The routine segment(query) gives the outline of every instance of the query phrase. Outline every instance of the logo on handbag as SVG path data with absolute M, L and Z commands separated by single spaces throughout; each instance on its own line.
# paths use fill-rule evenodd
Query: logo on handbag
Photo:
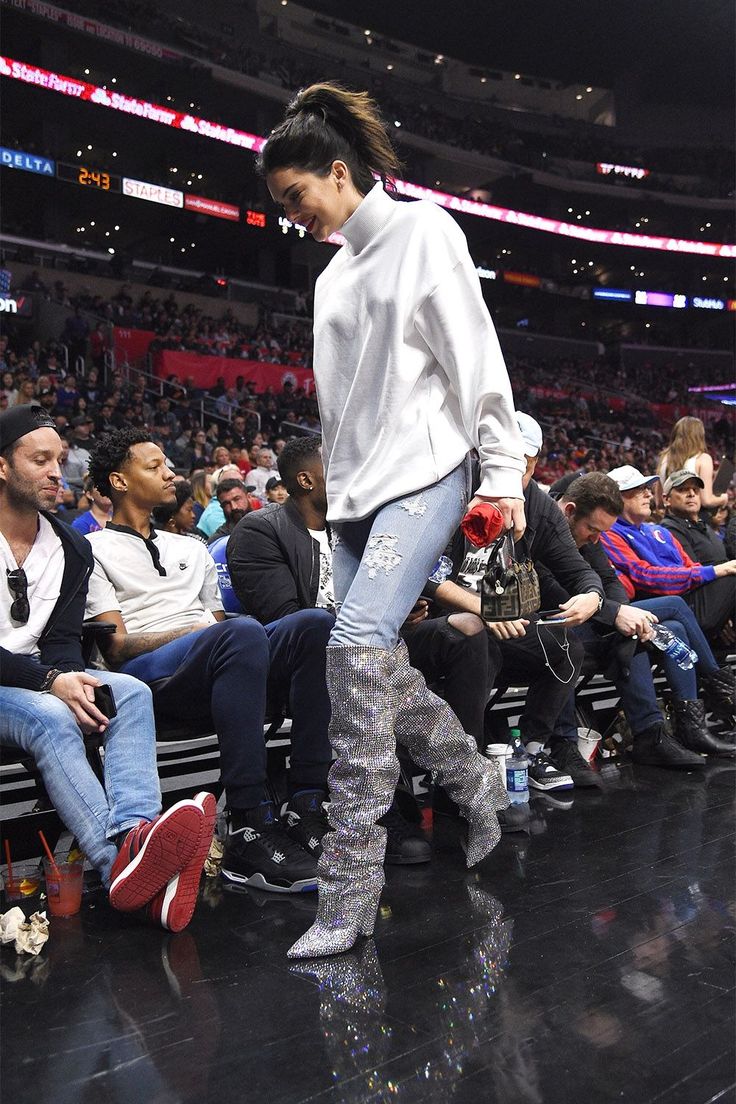
M 541 606 L 541 600 L 539 580 L 532 561 L 528 556 L 523 560 L 518 560 L 510 530 L 492 546 L 487 569 L 481 583 L 481 616 L 486 621 L 506 621 L 517 620 L 539 610 Z

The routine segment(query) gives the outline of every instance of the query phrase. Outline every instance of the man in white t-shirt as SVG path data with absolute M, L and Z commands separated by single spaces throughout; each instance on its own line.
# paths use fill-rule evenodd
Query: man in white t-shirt
M 311 844 L 316 832 L 328 830 L 321 811 L 332 756 L 327 734 L 330 708 L 324 680 L 324 655 L 332 619 L 320 611 L 305 611 L 265 627 L 249 616 L 225 619 L 215 564 L 204 545 L 185 536 L 151 528 L 150 511 L 174 497 L 174 477 L 161 450 L 144 431 L 123 428 L 103 437 L 92 453 L 90 471 L 95 484 L 113 503 L 113 518 L 103 531 L 88 535 L 95 562 L 89 590 L 87 616 L 115 623 L 115 632 L 104 639 L 106 660 L 110 666 L 134 675 L 153 687 L 156 711 L 161 717 L 213 727 L 219 739 L 222 780 L 226 791 L 230 823 L 221 872 L 231 880 L 278 892 L 296 892 L 316 888 L 316 859 Z M 266 787 L 266 753 L 263 728 L 267 705 L 288 708 L 292 719 L 289 805 L 308 799 L 317 805 L 315 821 L 299 840 L 285 834 Z
M 214 828 L 215 800 L 209 793 L 178 803 L 162 815 L 150 690 L 125 674 L 105 675 L 118 711 L 103 711 L 94 694 L 102 683 L 99 672 L 85 670 L 80 644 L 84 608 L 92 562 L 88 544 L 78 532 L 61 524 L 50 514 L 61 482 L 61 441 L 53 422 L 35 402 L 0 413 L 0 569 L 7 585 L 0 584 L 0 742 L 21 748 L 33 757 L 59 815 L 100 874 L 114 908 L 127 912 L 147 907 L 148 918 L 175 932 L 186 926 L 194 910 L 201 873 Z M 82 735 L 100 734 L 105 748 L 105 785 L 101 785 L 88 763 Z

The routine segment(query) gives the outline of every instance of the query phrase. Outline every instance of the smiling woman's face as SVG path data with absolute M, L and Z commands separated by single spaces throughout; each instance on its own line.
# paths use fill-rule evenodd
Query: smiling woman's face
M 316 241 L 325 241 L 345 223 L 363 198 L 353 185 L 349 172 L 343 162 L 336 160 L 327 176 L 290 167 L 278 169 L 269 174 L 266 181 L 272 197 L 276 203 L 282 206 L 287 219 L 303 226 Z

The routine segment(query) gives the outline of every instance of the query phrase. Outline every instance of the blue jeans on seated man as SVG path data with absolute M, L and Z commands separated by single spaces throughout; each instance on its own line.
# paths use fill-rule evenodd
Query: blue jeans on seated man
M 263 728 L 268 707 L 286 707 L 292 719 L 289 795 L 300 790 L 327 789 L 327 774 L 333 757 L 327 734 L 330 712 L 325 676 L 325 649 L 335 618 L 327 610 L 309 609 L 290 614 L 264 627 L 252 617 L 235 617 L 186 635 L 129 661 L 122 669 L 149 684 L 166 679 L 161 687 L 153 686 L 155 711 L 159 717 L 198 726 L 211 724 L 220 744 L 221 776 L 230 809 L 252 809 L 266 797 L 266 751 Z
M 86 755 L 83 735 L 71 711 L 65 703 L 52 694 L 0 685 L 0 742 L 20 748 L 33 757 L 57 812 L 107 886 L 111 866 L 119 851 L 112 841 L 120 833 L 144 820 L 152 820 L 161 812 L 161 795 L 157 771 L 154 722 L 150 689 L 137 680 L 120 674 L 90 670 L 90 674 L 111 686 L 118 710 L 117 716 L 111 720 L 102 738 L 104 747 L 104 788 L 93 772 Z
M 682 598 L 675 596 L 668 596 L 636 601 L 633 605 L 656 615 L 659 622 L 690 646 L 698 654 L 698 664 L 688 672 L 679 667 L 675 660 L 659 651 L 652 652 L 652 659 L 657 659 L 662 666 L 674 697 L 679 700 L 694 700 L 697 696 L 697 675 L 703 677 L 714 674 L 719 668 L 718 664 L 705 636 L 692 610 Z

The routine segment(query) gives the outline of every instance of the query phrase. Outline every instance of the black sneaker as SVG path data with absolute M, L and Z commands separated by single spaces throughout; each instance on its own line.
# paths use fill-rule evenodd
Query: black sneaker
M 288 835 L 315 859 L 319 858 L 322 852 L 322 841 L 325 834 L 331 830 L 325 810 L 326 794 L 322 791 L 315 790 L 299 794 L 291 798 L 282 811 Z
M 601 787 L 601 782 L 597 774 L 581 754 L 575 741 L 563 740 L 551 750 L 550 758 L 555 767 L 572 778 L 575 787 Z
M 430 845 L 418 827 L 409 823 L 401 814 L 394 801 L 389 811 L 377 822 L 387 828 L 387 844 L 385 862 L 392 865 L 405 865 L 425 863 L 430 861 L 432 856 Z
M 222 876 L 229 881 L 277 893 L 297 893 L 316 890 L 317 886 L 317 860 L 290 837 L 271 809 L 270 815 L 254 818 L 259 820 L 259 827 L 247 826 L 228 834 L 225 842 L 221 870 Z
M 545 752 L 539 752 L 531 758 L 528 771 L 528 781 L 529 787 L 542 791 L 547 791 L 572 788 L 574 784 L 570 774 L 559 770 Z

